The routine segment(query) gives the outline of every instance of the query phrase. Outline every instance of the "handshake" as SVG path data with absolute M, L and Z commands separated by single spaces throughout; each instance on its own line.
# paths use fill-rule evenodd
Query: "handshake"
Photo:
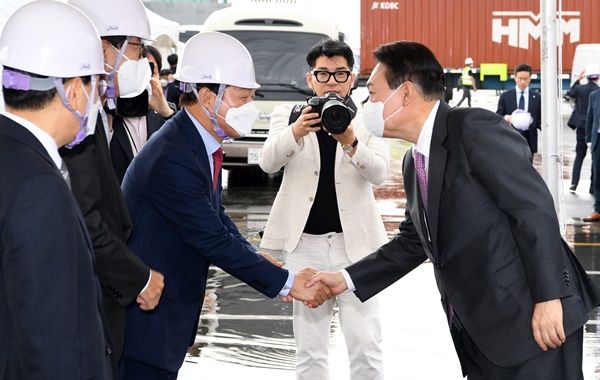
M 341 272 L 320 272 L 311 268 L 305 268 L 295 274 L 294 283 L 287 297 L 279 297 L 285 302 L 290 302 L 294 299 L 301 301 L 309 308 L 316 308 L 335 295 L 342 293 L 347 289 L 347 284 Z
M 308 308 L 315 308 L 321 305 L 327 300 L 347 290 L 347 284 L 345 279 L 341 272 L 320 272 L 311 268 L 305 268 L 295 274 L 294 283 L 287 297 L 280 296 L 281 300 L 285 302 L 292 302 L 294 298 L 303 302 Z M 282 267 L 283 263 L 277 260 L 268 253 L 260 252 L 256 252 L 278 267 Z

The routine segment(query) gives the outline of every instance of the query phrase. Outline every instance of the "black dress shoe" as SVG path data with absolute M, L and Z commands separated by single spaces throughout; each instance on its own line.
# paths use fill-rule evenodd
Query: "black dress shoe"
M 569 190 L 574 192 L 575 190 L 576 192 L 577 186 L 578 185 L 574 185 L 574 184 L 570 186 Z
M 600 221 L 600 213 L 595 211 L 587 217 L 582 218 L 583 221 L 588 222 L 593 222 Z

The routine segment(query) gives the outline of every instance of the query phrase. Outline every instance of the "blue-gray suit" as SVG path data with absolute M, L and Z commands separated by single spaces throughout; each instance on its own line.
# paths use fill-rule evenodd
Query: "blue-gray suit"
M 596 90 L 589 95 L 588 107 L 586 117 L 586 142 L 592 142 L 592 150 L 593 168 L 595 175 L 595 179 L 593 184 L 595 201 L 594 204 L 594 211 L 600 212 L 600 178 L 598 178 L 597 174 L 600 169 L 600 145 L 598 137 L 599 137 L 600 121 L 600 90 Z

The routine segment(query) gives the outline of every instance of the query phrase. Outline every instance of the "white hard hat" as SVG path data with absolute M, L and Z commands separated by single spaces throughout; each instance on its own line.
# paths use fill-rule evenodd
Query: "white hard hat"
M 593 62 L 586 65 L 585 72 L 586 77 L 595 79 L 596 77 L 597 79 L 600 74 L 600 66 L 596 63 Z
M 64 3 L 47 0 L 41 0 L 25 4 L 16 10 L 6 22 L 0 40 L 0 64 L 4 66 L 43 76 L 67 78 L 105 73 L 101 41 L 96 29 L 88 17 L 76 8 Z
M 219 32 L 202 32 L 189 39 L 179 60 L 174 78 L 182 82 L 193 83 L 208 83 L 232 85 L 243 88 L 255 89 L 261 86 L 256 82 L 253 60 L 250 54 L 243 44 L 233 37 Z
M 469 57 L 465 59 L 465 64 L 470 65 L 468 64 L 473 64 L 474 62 L 472 58 L 470 57 Z
M 529 129 L 530 124 L 532 123 L 533 119 L 530 113 L 520 111 L 522 112 L 513 112 L 511 116 L 512 120 L 512 125 L 516 128 L 520 130 L 525 130 Z
M 86 14 L 92 21 L 98 30 L 101 37 L 118 36 L 132 36 L 147 40 L 152 40 L 149 20 L 144 6 L 141 0 L 69 0 L 69 4 L 78 8 Z

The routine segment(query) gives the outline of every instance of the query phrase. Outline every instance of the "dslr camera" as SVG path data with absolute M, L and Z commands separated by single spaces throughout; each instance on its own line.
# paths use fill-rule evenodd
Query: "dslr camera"
M 350 108 L 344 104 L 344 99 L 336 94 L 337 93 L 330 92 L 321 97 L 317 96 L 312 97 L 307 100 L 307 106 L 303 107 L 312 106 L 311 112 L 320 113 L 321 123 L 330 134 L 339 134 L 344 132 L 350 124 L 357 111 Z

